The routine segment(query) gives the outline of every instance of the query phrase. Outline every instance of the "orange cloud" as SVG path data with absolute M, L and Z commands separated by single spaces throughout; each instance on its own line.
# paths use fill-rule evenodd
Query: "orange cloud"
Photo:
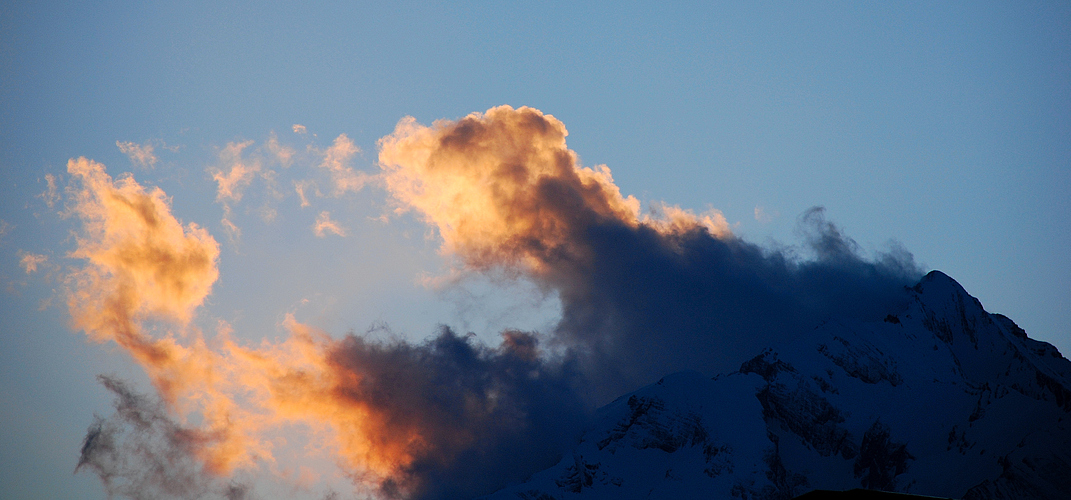
M 204 229 L 192 223 L 184 227 L 172 214 L 165 193 L 158 188 L 146 190 L 129 176 L 114 180 L 106 173 L 103 165 L 83 158 L 68 162 L 68 172 L 81 187 L 72 192 L 72 212 L 80 217 L 85 232 L 78 240 L 78 247 L 70 256 L 86 260 L 87 284 L 103 294 L 93 301 L 111 304 L 122 309 L 127 317 L 146 314 L 159 315 L 181 322 L 188 321 L 194 309 L 204 301 L 217 277 L 218 244 Z
M 514 421 L 525 412 L 509 404 L 505 396 L 535 386 L 562 387 L 534 358 L 535 340 L 517 332 L 498 350 L 479 347 L 447 330 L 430 345 L 375 343 L 352 335 L 339 341 L 286 315 L 287 339 L 248 347 L 232 339 L 230 326 L 222 321 L 214 338 L 206 339 L 190 322 L 218 279 L 219 243 L 197 224 L 183 224 L 172 214 L 166 194 L 158 188 L 146 189 L 129 176 L 112 179 L 101 164 L 82 158 L 69 161 L 72 200 L 70 212 L 83 223 L 71 256 L 85 263 L 67 277 L 68 302 L 73 324 L 97 341 L 113 341 L 143 367 L 171 413 L 184 423 L 197 414 L 199 425 L 167 423 L 161 427 L 165 440 L 181 438 L 180 453 L 194 456 L 209 474 L 225 476 L 238 469 L 278 463 L 276 449 L 286 444 L 276 437 L 283 428 L 304 428 L 315 444 L 311 449 L 331 452 L 351 475 L 395 493 L 415 492 L 423 486 L 417 463 L 452 464 L 467 449 L 496 444 L 485 432 L 516 433 L 526 428 Z M 93 450 L 90 435 L 80 464 L 108 477 L 108 450 Z M 126 390 L 112 380 L 109 387 L 121 398 Z M 456 381 L 445 393 L 439 393 L 441 380 Z M 146 409 L 155 420 L 166 422 L 157 410 Z M 570 399 L 553 396 L 555 405 Z
M 241 200 L 244 188 L 250 184 L 260 170 L 260 163 L 256 161 L 247 161 L 242 159 L 242 151 L 255 142 L 251 140 L 239 143 L 228 143 L 227 147 L 220 153 L 221 169 L 217 169 L 213 174 L 213 179 L 218 183 L 217 196 L 217 201 L 224 202 L 237 202 Z
M 67 163 L 73 181 L 71 213 L 81 218 L 83 228 L 71 257 L 85 260 L 85 266 L 68 276 L 68 303 L 74 325 L 98 341 L 114 341 L 142 365 L 165 400 L 175 404 L 200 391 L 211 416 L 229 406 L 216 392 L 215 357 L 198 337 L 188 345 L 182 345 L 174 334 L 158 339 L 144 333 L 143 322 L 164 321 L 181 332 L 208 295 L 217 277 L 218 244 L 204 229 L 192 223 L 184 226 L 171 213 L 166 195 L 158 188 L 147 190 L 129 176 L 113 180 L 99 163 L 80 158 Z M 226 470 L 231 461 L 213 457 L 206 461 L 214 468 Z M 218 441 L 229 445 L 232 438 L 222 438 Z
M 711 235 L 718 238 L 727 238 L 732 234 L 728 223 L 721 211 L 714 209 L 710 209 L 698 215 L 690 210 L 680 208 L 679 206 L 657 203 L 652 206 L 652 212 L 655 216 L 644 216 L 644 222 L 649 225 L 658 229 L 660 233 L 681 235 L 698 227 L 705 229 Z
M 428 128 L 409 116 L 398 123 L 394 132 L 378 141 L 385 185 L 399 203 L 398 211 L 414 210 L 443 237 L 442 252 L 460 256 L 466 264 L 476 269 L 518 264 L 529 270 L 541 272 L 549 261 L 566 256 L 583 260 L 595 258 L 577 236 L 591 225 L 610 222 L 634 228 L 642 224 L 660 231 L 680 231 L 686 228 L 702 228 L 718 236 L 729 235 L 728 224 L 716 210 L 698 217 L 678 207 L 661 206 L 662 217 L 640 217 L 640 203 L 635 197 L 622 195 L 606 166 L 581 167 L 576 154 L 566 146 L 567 129 L 560 121 L 533 108 L 502 106 L 480 113 L 473 113 L 458 121 L 438 121 Z
M 313 227 L 314 232 L 317 237 L 324 237 L 326 233 L 330 232 L 343 237 L 346 235 L 345 229 L 341 227 L 338 223 L 330 219 L 330 215 L 328 211 L 322 211 L 319 215 Z
M 324 151 L 324 158 L 319 166 L 327 171 L 330 177 L 333 188 L 333 195 L 337 197 L 351 191 L 355 192 L 360 190 L 370 180 L 368 174 L 360 171 L 356 171 L 347 164 L 361 151 L 344 133 L 336 138 L 331 147 Z
M 293 163 L 293 159 L 296 151 L 291 147 L 280 144 L 276 135 L 273 131 L 265 146 L 269 153 L 271 153 L 279 162 L 284 167 L 288 167 Z
M 158 160 L 154 153 L 154 147 L 150 142 L 143 145 L 128 141 L 126 142 L 116 141 L 116 144 L 120 151 L 128 156 L 133 164 L 145 168 L 152 168 Z
M 101 164 L 81 158 L 67 164 L 73 182 L 70 212 L 84 223 L 72 256 L 85 264 L 68 276 L 68 301 L 74 325 L 99 341 L 114 341 L 144 368 L 172 414 L 184 422 L 196 421 L 188 448 L 209 473 L 223 475 L 262 463 L 275 466 L 286 458 L 282 429 L 301 429 L 311 437 L 310 449 L 330 452 L 349 474 L 394 496 L 417 495 L 447 484 L 462 488 L 456 496 L 471 496 L 555 462 L 561 443 L 570 440 L 587 407 L 574 389 L 576 373 L 564 360 L 541 354 L 536 335 L 507 331 L 499 347 L 484 346 L 446 329 L 425 343 L 375 342 L 353 334 L 338 340 L 287 315 L 282 325 L 289 336 L 280 341 L 246 345 L 232 338 L 229 325 L 221 322 L 215 337 L 207 338 L 190 323 L 218 277 L 219 244 L 204 228 L 177 220 L 162 189 L 141 187 L 131 176 L 112 179 Z M 440 232 L 443 252 L 456 256 L 470 270 L 509 268 L 535 276 L 557 276 L 542 282 L 563 291 L 564 300 L 581 300 L 593 289 L 577 273 L 605 260 L 617 269 L 624 255 L 613 256 L 591 236 L 593 230 L 622 230 L 628 248 L 646 245 L 660 251 L 699 238 L 730 238 L 727 222 L 716 210 L 698 215 L 675 206 L 656 205 L 651 214 L 641 216 L 639 200 L 621 194 L 606 166 L 583 167 L 565 142 L 567 131 L 560 121 L 535 109 L 503 106 L 425 127 L 406 117 L 379 144 L 380 178 L 402 213 L 411 210 Z M 227 226 L 230 211 L 261 166 L 241 159 L 248 142 L 228 144 L 214 177 Z M 324 152 L 320 168 L 327 170 L 335 197 L 360 189 L 371 177 L 348 166 L 359 149 L 343 134 Z M 312 228 L 318 236 L 346 233 L 324 210 Z M 566 349 L 575 344 L 597 353 L 601 335 L 592 340 L 557 338 Z M 294 183 L 303 203 L 311 184 Z M 628 359 L 607 348 L 607 359 Z M 641 328 L 636 335 L 649 339 L 651 331 Z
M 38 195 L 46 204 L 47 207 L 52 208 L 59 199 L 59 196 L 57 192 L 56 178 L 53 174 L 49 173 L 45 175 L 45 178 L 47 187 L 46 191 Z
M 533 108 L 501 106 L 482 113 L 472 113 L 458 122 L 440 121 L 427 128 L 409 117 L 399 122 L 393 134 L 379 140 L 380 158 L 387 188 L 401 204 L 400 210 L 415 209 L 420 216 L 439 230 L 445 252 L 459 255 L 469 264 L 481 269 L 500 264 L 522 263 L 536 270 L 553 252 L 582 252 L 570 244 L 572 233 L 582 223 L 609 218 L 631 226 L 638 223 L 639 203 L 634 197 L 622 197 L 606 167 L 582 168 L 575 154 L 565 146 L 566 129 L 560 121 Z
M 216 200 L 223 205 L 223 215 L 221 222 L 233 243 L 240 236 L 241 231 L 232 219 L 232 205 L 238 203 L 242 198 L 244 189 L 249 186 L 261 169 L 261 163 L 256 160 L 246 160 L 242 158 L 242 151 L 255 142 L 251 140 L 245 142 L 235 143 L 229 143 L 220 154 L 220 161 L 222 168 L 214 169 L 213 178 L 217 183 L 217 195 Z
M 27 252 L 20 252 L 20 263 L 27 275 L 37 271 L 39 266 L 43 264 L 47 261 L 47 255 L 35 254 Z

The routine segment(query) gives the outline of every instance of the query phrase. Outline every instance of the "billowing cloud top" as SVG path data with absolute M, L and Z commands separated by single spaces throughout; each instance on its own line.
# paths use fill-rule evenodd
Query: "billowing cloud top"
M 605 399 L 669 372 L 684 369 L 722 370 L 772 340 L 854 306 L 884 307 L 900 288 L 920 276 L 909 254 L 888 255 L 873 263 L 857 254 L 854 244 L 824 219 L 819 208 L 800 220 L 818 260 L 804 263 L 777 250 L 767 250 L 733 236 L 719 211 L 698 215 L 678 207 L 655 203 L 652 215 L 641 216 L 636 198 L 622 196 L 606 167 L 584 168 L 565 144 L 566 130 L 562 122 L 533 108 L 501 106 L 454 121 L 438 121 L 428 128 L 408 117 L 378 143 L 385 184 L 402 211 L 412 210 L 440 232 L 444 253 L 458 256 L 468 270 L 505 269 L 558 292 L 564 312 L 553 339 L 584 358 L 593 393 Z
M 470 266 L 481 270 L 498 265 L 522 264 L 532 271 L 541 271 L 549 261 L 564 253 L 574 258 L 591 257 L 583 247 L 576 245 L 579 230 L 598 221 L 612 221 L 634 227 L 638 222 L 640 203 L 633 197 L 623 197 L 605 166 L 582 168 L 575 153 L 565 146 L 566 129 L 560 121 L 533 108 L 500 106 L 483 113 L 474 113 L 456 122 L 440 121 L 427 128 L 410 117 L 400 121 L 393 134 L 379 140 L 380 160 L 388 190 L 402 203 L 402 209 L 414 209 L 438 230 L 444 241 L 444 250 L 458 255 Z
M 85 289 L 105 292 L 100 295 L 78 296 L 77 306 L 95 303 L 97 313 L 77 316 L 98 326 L 87 327 L 94 331 L 106 331 L 104 324 L 125 316 L 148 314 L 163 316 L 182 322 L 187 322 L 195 308 L 202 304 L 218 276 L 216 264 L 219 252 L 218 244 L 206 230 L 192 223 L 185 227 L 172 216 L 166 195 L 158 188 L 146 191 L 129 176 L 114 182 L 101 164 L 82 158 L 68 162 L 68 171 L 80 187 L 74 190 L 71 211 L 83 220 L 84 234 L 72 256 L 87 260 L 88 264 L 78 279 L 88 280 Z

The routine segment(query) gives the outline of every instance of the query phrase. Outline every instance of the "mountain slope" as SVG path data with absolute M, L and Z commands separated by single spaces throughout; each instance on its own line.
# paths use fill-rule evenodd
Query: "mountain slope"
M 691 372 L 675 374 L 620 398 L 600 410 L 598 423 L 585 434 L 580 444 L 557 465 L 489 497 L 494 499 L 643 498 L 705 497 L 759 499 L 790 498 L 814 489 L 842 490 L 860 487 L 959 498 L 1064 498 L 1071 485 L 1071 363 L 1051 345 L 1031 339 L 1007 317 L 988 313 L 950 277 L 934 270 L 912 288 L 910 305 L 875 322 L 831 320 L 743 363 L 739 371 L 710 378 Z

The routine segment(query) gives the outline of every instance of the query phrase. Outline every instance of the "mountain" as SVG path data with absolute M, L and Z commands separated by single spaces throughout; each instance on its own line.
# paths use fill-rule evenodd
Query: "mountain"
M 599 410 L 597 422 L 558 464 L 486 498 L 492 499 L 701 498 L 789 499 L 812 490 L 875 489 L 954 498 L 1067 498 L 1071 488 L 1071 363 L 1050 344 L 1030 339 L 1010 318 L 989 313 L 954 280 L 935 270 L 910 289 L 910 305 L 874 322 L 831 320 L 783 345 L 770 348 L 743 363 L 738 371 L 710 378 L 694 372 L 677 373 L 620 398 Z

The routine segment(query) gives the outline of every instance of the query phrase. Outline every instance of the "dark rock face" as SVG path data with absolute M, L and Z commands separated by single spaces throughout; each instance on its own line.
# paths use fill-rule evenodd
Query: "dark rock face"
M 785 345 L 774 346 L 741 364 L 740 371 L 709 378 L 693 372 L 672 375 L 623 397 L 600 410 L 601 420 L 558 465 L 534 476 L 527 482 L 498 492 L 492 498 L 645 498 L 704 497 L 754 499 L 789 499 L 815 489 L 841 491 L 857 488 L 965 499 L 1064 499 L 1071 490 L 1071 363 L 1049 344 L 1032 340 L 1007 317 L 989 314 L 951 278 L 933 271 L 909 291 L 912 299 L 905 309 L 883 313 L 870 321 L 832 319 Z
M 859 454 L 854 465 L 854 472 L 857 477 L 862 477 L 861 485 L 867 489 L 890 491 L 895 491 L 896 477 L 908 470 L 908 461 L 915 458 L 907 452 L 905 444 L 891 442 L 889 428 L 877 421 L 863 436 Z
M 874 384 L 884 381 L 893 386 L 899 385 L 904 380 L 896 371 L 895 362 L 867 342 L 857 340 L 855 344 L 850 343 L 846 340 L 835 336 L 832 343 L 818 345 L 818 350 L 849 375 L 869 384 Z
M 694 414 L 683 415 L 667 414 L 664 402 L 657 398 L 644 398 L 633 395 L 628 398 L 627 403 L 629 410 L 628 416 L 616 425 L 609 435 L 598 443 L 599 450 L 628 437 L 632 445 L 638 449 L 656 448 L 671 454 L 685 445 L 695 446 L 706 441 L 708 435 L 702 425 L 701 416 Z
M 845 421 L 844 414 L 819 394 L 811 390 L 802 382 L 791 390 L 785 384 L 773 383 L 768 385 L 756 395 L 763 407 L 763 414 L 767 422 L 783 426 L 800 438 L 822 456 L 827 456 L 839 454 L 846 459 L 852 459 L 858 452 L 851 440 L 851 434 L 845 429 L 837 425 Z

